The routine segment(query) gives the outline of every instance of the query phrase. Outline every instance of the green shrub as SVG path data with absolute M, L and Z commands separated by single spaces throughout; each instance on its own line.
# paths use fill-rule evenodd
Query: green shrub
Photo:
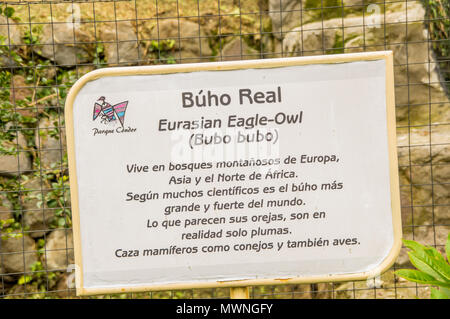
M 310 10 L 314 13 L 315 19 L 325 20 L 343 16 L 342 15 L 343 13 L 341 8 L 342 4 L 341 0 L 306 0 L 305 5 L 305 11 Z

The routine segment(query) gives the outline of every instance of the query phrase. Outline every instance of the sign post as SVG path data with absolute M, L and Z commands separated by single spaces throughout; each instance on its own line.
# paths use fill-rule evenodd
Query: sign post
M 193 288 L 230 287 L 230 298 L 248 298 L 248 286 L 348 280 L 359 280 L 378 275 L 392 265 L 401 247 L 401 226 L 395 131 L 393 68 L 392 51 L 368 53 L 249 61 L 100 69 L 85 75 L 72 88 L 66 102 L 66 122 L 78 291 L 79 295 Z

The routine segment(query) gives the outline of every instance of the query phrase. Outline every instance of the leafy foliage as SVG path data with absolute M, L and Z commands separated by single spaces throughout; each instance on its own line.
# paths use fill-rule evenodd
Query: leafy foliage
M 426 22 L 429 32 L 432 47 L 437 56 L 438 64 L 442 71 L 445 82 L 446 80 L 447 91 L 450 95 L 450 63 L 449 59 L 450 53 L 450 0 L 421 0 L 426 10 Z
M 409 281 L 427 285 L 437 286 L 440 289 L 434 288 L 431 289 L 431 299 L 450 299 L 450 266 L 448 260 L 450 253 L 450 233 L 449 233 L 446 245 L 446 252 L 447 260 L 433 247 L 426 247 L 414 241 L 408 240 L 403 240 L 405 246 L 411 250 L 408 253 L 411 263 L 418 269 L 402 269 L 395 272 L 395 274 Z
M 319 20 L 325 19 L 323 20 L 340 17 L 342 15 L 342 11 L 337 8 L 342 6 L 341 0 L 306 0 L 305 5 L 305 9 L 313 11 L 314 20 L 321 19 Z
M 13 7 L 3 6 L 4 7 L 0 7 L 0 15 L 2 15 L 8 18 L 13 20 L 13 21 L 17 22 L 21 21 L 19 20 L 21 19 L 15 16 L 14 17 L 15 11 Z
M 18 238 L 22 237 L 22 234 L 21 227 L 20 223 L 16 222 L 14 218 L 4 220 L 0 220 L 0 239 L 3 240 L 10 238 Z
M 39 35 L 42 31 L 42 25 L 37 25 L 39 26 L 34 26 L 31 31 L 29 30 L 25 30 L 23 38 L 24 42 L 25 43 L 29 45 L 35 45 L 39 43 Z

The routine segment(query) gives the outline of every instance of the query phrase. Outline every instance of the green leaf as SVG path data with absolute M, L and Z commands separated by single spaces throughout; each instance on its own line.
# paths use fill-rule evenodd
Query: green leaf
M 434 259 L 430 257 L 424 252 L 423 253 L 415 251 L 408 252 L 411 262 L 417 269 L 422 271 L 429 275 L 434 277 L 438 281 L 442 281 L 450 283 L 450 266 L 444 262 Z
M 444 257 L 433 247 L 428 247 L 426 248 L 425 249 L 425 253 L 427 253 L 427 255 L 434 259 L 439 260 L 445 263 L 446 261 Z
M 440 291 L 448 295 L 449 297 L 450 295 L 450 286 L 449 288 L 443 287 L 442 288 L 441 286 Z
M 450 295 L 449 295 L 445 293 L 441 290 L 439 290 L 435 288 L 431 288 L 431 299 L 450 299 Z
M 445 248 L 446 252 L 447 261 L 450 262 L 450 234 L 449 232 Z
M 403 243 L 405 246 L 406 247 L 414 251 L 421 251 L 425 250 L 426 247 L 422 245 L 417 242 L 410 240 L 405 240 L 404 238 Z
M 432 285 L 441 287 L 444 289 L 450 289 L 450 283 L 449 283 L 438 281 L 433 277 L 429 275 L 418 270 L 408 269 L 401 269 L 401 270 L 394 271 L 396 275 L 405 279 L 409 281 L 428 285 Z
M 402 269 L 400 270 L 395 271 L 396 275 L 410 281 L 425 284 L 429 284 L 436 281 L 434 277 L 427 274 L 423 272 L 418 270 L 408 269 Z
M 18 281 L 19 286 L 20 285 L 23 285 L 30 282 L 32 280 L 32 276 L 26 275 L 25 276 L 21 276 Z
M 6 9 L 5 7 L 4 13 L 6 17 L 11 18 L 13 15 L 15 11 L 12 7 L 7 7 Z

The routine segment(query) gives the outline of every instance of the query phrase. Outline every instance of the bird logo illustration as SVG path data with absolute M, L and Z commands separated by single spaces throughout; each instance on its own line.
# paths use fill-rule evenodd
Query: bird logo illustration
M 117 104 L 112 105 L 106 101 L 104 96 L 101 96 L 94 104 L 93 116 L 93 120 L 97 120 L 97 117 L 101 116 L 101 123 L 107 124 L 115 121 L 116 123 L 117 119 L 123 128 L 124 123 L 125 115 L 128 103 L 128 101 L 121 102 Z

